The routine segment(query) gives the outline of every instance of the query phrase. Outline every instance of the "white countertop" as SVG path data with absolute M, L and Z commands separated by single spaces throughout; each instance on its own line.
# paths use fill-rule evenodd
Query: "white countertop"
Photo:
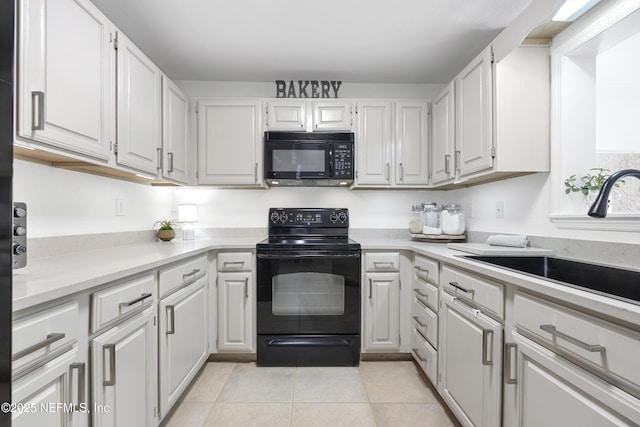
M 13 280 L 13 312 L 87 290 L 139 273 L 164 266 L 182 259 L 212 250 L 225 250 L 234 249 L 253 250 L 260 239 L 252 237 L 197 239 L 188 241 L 176 240 L 169 242 L 153 242 L 107 248 L 57 256 L 30 259 L 26 268 L 14 271 Z M 363 238 L 359 236 L 356 240 L 360 242 L 363 250 L 406 250 L 489 276 L 494 280 L 507 282 L 518 287 L 561 300 L 569 304 L 626 322 L 640 329 L 640 306 L 577 289 L 547 280 L 466 259 L 466 253 L 448 248 L 446 244 L 413 241 L 408 238 Z

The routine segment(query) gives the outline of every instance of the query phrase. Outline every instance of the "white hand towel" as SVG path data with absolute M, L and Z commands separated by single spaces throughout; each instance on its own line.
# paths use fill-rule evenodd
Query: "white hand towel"
M 496 246 L 519 247 L 523 248 L 527 246 L 528 240 L 526 235 L 493 235 L 488 237 L 487 242 L 490 245 Z

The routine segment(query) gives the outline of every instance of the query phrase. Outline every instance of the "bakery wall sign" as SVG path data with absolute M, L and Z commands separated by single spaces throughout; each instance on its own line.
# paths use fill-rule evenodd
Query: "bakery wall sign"
M 338 98 L 338 92 L 342 84 L 342 81 L 312 80 L 300 80 L 294 81 L 276 80 L 276 98 Z

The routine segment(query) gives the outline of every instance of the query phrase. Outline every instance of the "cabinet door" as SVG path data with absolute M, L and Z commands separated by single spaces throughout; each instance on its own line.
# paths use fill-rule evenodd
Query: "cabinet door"
M 426 102 L 406 101 L 397 101 L 396 106 L 396 162 L 395 184 L 400 185 L 428 185 L 428 107 Z
M 493 164 L 492 150 L 493 146 L 493 91 L 492 52 L 490 46 L 474 59 L 455 79 L 455 86 L 456 154 L 456 167 L 461 177 L 480 171 L 491 168 Z
M 254 347 L 253 304 L 253 281 L 251 272 L 241 272 L 237 273 L 218 273 L 218 339 L 217 350 L 222 351 L 233 351 L 250 352 L 255 351 Z
M 111 157 L 110 146 L 112 117 L 110 106 L 113 54 L 110 41 L 110 22 L 87 0 L 21 0 L 20 5 L 20 23 L 18 37 L 19 48 L 18 55 L 18 135 L 56 146 L 69 151 L 105 161 Z
M 77 397 L 85 387 L 85 363 L 75 363 L 78 356 L 78 347 L 56 358 L 29 374 L 12 383 L 12 403 L 22 410 L 13 412 L 11 426 L 18 427 L 46 426 L 51 427 L 80 427 L 88 425 L 87 401 L 84 396 Z
M 636 399 L 585 371 L 575 365 L 521 336 L 517 335 L 514 340 L 517 348 L 515 369 L 516 375 L 511 380 L 517 384 L 517 413 L 510 421 L 509 425 L 520 426 L 533 426 L 570 425 L 590 427 L 640 425 L 640 406 Z
M 307 101 L 297 100 L 290 100 L 282 101 L 281 100 L 268 102 L 266 113 L 266 129 L 272 131 L 302 131 L 306 129 L 307 107 Z
M 163 151 L 162 168 L 164 177 L 181 183 L 188 184 L 189 178 L 189 158 L 188 154 L 189 138 L 188 128 L 189 120 L 189 100 L 176 85 L 164 75 L 163 77 L 163 89 L 162 93 L 163 103 L 163 126 L 162 141 Z
M 352 126 L 352 114 L 350 101 L 312 101 L 313 119 L 313 131 L 336 130 L 351 130 Z
M 365 283 L 365 351 L 382 350 L 399 350 L 400 344 L 400 328 L 399 324 L 400 318 L 400 273 L 367 273 Z
M 392 117 L 392 104 L 388 101 L 363 101 L 357 103 L 356 112 L 357 118 L 356 151 L 357 155 L 356 174 L 356 185 L 390 185 L 393 161 Z
M 439 389 L 445 401 L 464 425 L 485 426 L 499 426 L 501 421 L 502 326 L 479 311 L 471 308 L 448 294 L 442 293 L 441 300 L 444 304 L 440 312 L 439 372 L 442 376 L 439 382 Z
M 179 398 L 208 357 L 207 346 L 206 304 L 205 289 L 207 278 L 205 277 L 166 298 L 161 300 L 159 306 L 159 339 L 160 393 L 160 416 L 164 417 Z
M 93 403 L 109 409 L 102 411 L 93 411 L 93 427 L 137 426 L 155 427 L 158 423 L 154 415 L 158 399 L 157 388 L 156 351 L 155 342 L 154 313 L 153 308 L 149 308 L 131 319 L 111 329 L 94 339 L 91 344 Z
M 236 185 L 241 186 L 261 186 L 263 182 L 262 171 L 262 149 L 261 102 L 253 100 L 243 101 L 231 100 L 227 101 L 201 101 L 198 106 L 198 184 Z
M 432 184 L 442 183 L 453 179 L 455 174 L 454 169 L 454 139 L 455 133 L 454 85 L 452 81 L 433 101 L 432 114 L 432 178 Z
M 155 176 L 160 168 L 160 164 L 162 104 L 161 93 L 162 88 L 161 71 L 129 40 L 122 33 L 118 33 L 117 66 L 117 163 Z

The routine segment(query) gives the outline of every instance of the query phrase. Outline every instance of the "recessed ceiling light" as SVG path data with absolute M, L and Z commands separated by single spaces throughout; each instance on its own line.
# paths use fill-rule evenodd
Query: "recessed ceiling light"
M 576 20 L 599 2 L 601 0 L 566 0 L 565 2 L 552 19 L 553 21 L 557 21 L 572 22 Z

